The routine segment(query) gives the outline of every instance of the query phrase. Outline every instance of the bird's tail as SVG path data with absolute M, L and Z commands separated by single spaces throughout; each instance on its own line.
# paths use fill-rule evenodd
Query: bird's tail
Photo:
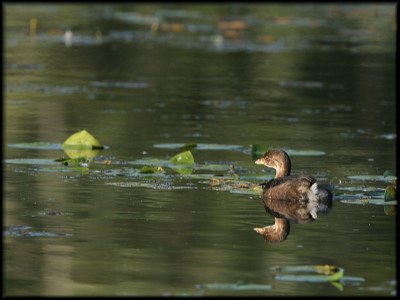
M 323 213 L 327 213 L 329 208 L 331 208 L 332 204 L 332 192 L 328 189 L 321 186 L 320 187 L 316 181 L 310 188 L 309 197 L 310 202 L 309 200 L 308 208 L 313 218 L 316 219 L 317 217 L 317 213 L 321 212 Z

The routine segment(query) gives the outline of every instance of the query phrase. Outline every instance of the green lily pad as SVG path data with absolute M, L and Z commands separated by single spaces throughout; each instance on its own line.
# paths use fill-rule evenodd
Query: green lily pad
M 384 205 L 384 213 L 389 216 L 393 216 L 397 214 L 397 205 Z
M 258 284 L 244 283 L 238 282 L 240 283 L 219 283 L 199 284 L 195 286 L 199 289 L 216 290 L 238 291 L 247 291 L 251 290 L 260 291 L 268 291 L 272 289 L 272 285 Z
M 200 144 L 190 143 L 186 144 L 182 143 L 166 143 L 164 144 L 155 144 L 154 146 L 155 148 L 174 149 L 187 149 L 194 148 L 197 150 L 217 150 L 238 151 L 242 151 L 246 148 L 240 145 L 218 144 L 214 144 L 198 143 Z
M 392 216 L 397 214 L 397 192 L 396 186 L 392 185 L 388 185 L 386 189 L 384 195 L 384 213 L 389 216 Z M 394 201 L 396 204 L 394 205 L 393 206 Z
M 34 142 L 30 143 L 22 143 L 12 144 L 8 144 L 8 147 L 16 148 L 29 149 L 51 150 L 58 150 L 62 149 L 62 145 L 60 144 L 51 143 L 43 142 Z
M 396 175 L 397 174 L 393 171 L 391 170 L 385 170 L 385 172 L 383 174 L 384 177 L 391 176 L 391 177 L 395 177 Z
M 392 181 L 397 177 L 393 176 L 373 175 L 372 175 L 355 175 L 351 176 L 347 176 L 349 179 L 363 181 L 377 181 L 390 182 Z
M 253 155 L 254 152 L 254 154 L 261 155 L 261 156 L 270 149 L 271 149 L 271 147 L 267 147 L 257 144 L 251 144 L 250 147 L 250 151 Z
M 156 158 L 149 158 L 145 159 L 141 159 L 133 161 L 129 161 L 127 162 L 128 164 L 139 165 L 158 166 L 166 166 L 170 163 L 169 162 L 165 160 L 161 160 Z
M 284 149 L 290 157 L 291 156 L 317 156 L 326 155 L 326 152 L 318 150 L 300 150 L 288 149 Z M 251 144 L 250 146 L 250 150 L 251 156 L 253 160 L 257 159 L 263 156 L 264 153 L 271 149 L 272 149 L 272 147 L 268 147 L 262 146 L 258 144 Z
M 181 175 L 189 175 L 193 173 L 193 168 L 182 167 L 178 166 L 171 166 L 171 169 L 180 174 Z
M 169 161 L 170 163 L 180 165 L 192 165 L 196 162 L 194 162 L 194 158 L 189 149 L 188 151 L 186 151 L 179 153 L 171 158 Z
M 202 170 L 219 171 L 228 171 L 231 169 L 230 165 L 218 164 L 205 164 L 201 165 L 197 165 L 195 168 L 197 170 Z
M 294 156 L 319 156 L 326 155 L 326 152 L 318 150 L 299 150 L 287 149 L 289 150 L 284 150 L 289 154 L 287 155 Z
M 256 195 L 261 195 L 262 191 L 262 187 L 258 184 L 253 183 L 246 181 L 238 180 L 233 176 L 229 178 L 223 177 L 212 177 L 210 181 L 210 188 L 213 190 L 223 191 L 227 191 L 233 193 L 243 194 Z
M 139 172 L 143 174 L 151 174 L 158 173 L 162 173 L 165 171 L 161 168 L 163 167 L 151 166 L 143 166 L 140 170 Z
M 350 204 L 366 205 L 370 204 L 375 205 L 393 205 L 397 204 L 397 201 L 395 201 L 385 202 L 384 199 L 376 198 L 363 198 L 361 199 L 346 199 L 340 200 L 341 203 Z
M 384 200 L 385 202 L 394 201 L 397 199 L 397 191 L 396 186 L 392 185 L 390 185 L 386 187 L 384 195 Z
M 89 149 L 85 150 L 69 149 L 64 149 L 64 151 L 67 155 L 69 157 L 72 159 L 87 158 L 93 158 L 99 155 L 101 150 L 95 149 L 96 150 Z
M 22 159 L 8 159 L 4 160 L 5 163 L 12 164 L 19 164 L 38 165 L 58 165 L 58 163 L 53 160 L 55 159 L 40 159 L 36 158 L 32 159 L 26 159 L 20 158 Z
M 300 266 L 278 267 L 274 267 L 273 270 L 281 272 L 300 273 L 308 272 L 311 273 L 315 273 L 318 275 L 312 274 L 290 274 L 276 275 L 274 279 L 286 281 L 301 282 L 331 282 L 340 280 L 343 276 L 344 272 L 344 269 L 335 266 L 327 265 L 317 265 L 315 266 Z
M 161 190 L 175 190 L 188 189 L 192 189 L 195 187 L 189 186 L 176 186 L 169 184 L 171 183 L 166 183 L 152 182 L 154 183 L 148 182 L 113 182 L 104 184 L 109 185 L 120 187 L 129 187 L 127 188 L 134 187 L 142 187 Z
M 374 187 L 362 186 L 350 186 L 346 187 L 342 186 L 336 187 L 337 191 L 338 190 L 354 192 L 358 191 L 365 192 L 373 192 L 382 191 L 385 189 L 381 188 Z
M 67 138 L 63 144 L 63 149 L 66 150 L 85 150 L 102 149 L 104 148 L 97 139 L 93 136 L 87 131 L 83 130 L 71 135 L 68 139 Z

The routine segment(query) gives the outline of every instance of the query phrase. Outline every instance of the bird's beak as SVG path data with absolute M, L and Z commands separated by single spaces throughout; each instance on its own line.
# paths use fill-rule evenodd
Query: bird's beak
M 255 163 L 256 164 L 263 164 L 261 165 L 265 164 L 265 159 L 264 158 L 260 158 L 256 160 Z

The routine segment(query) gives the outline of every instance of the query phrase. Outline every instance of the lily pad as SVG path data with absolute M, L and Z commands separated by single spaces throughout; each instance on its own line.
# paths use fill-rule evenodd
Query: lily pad
M 397 205 L 384 205 L 384 213 L 389 216 L 393 216 L 397 214 Z
M 397 189 L 396 186 L 392 185 L 388 185 L 386 189 L 384 195 L 384 213 L 389 216 L 392 216 L 397 214 Z M 394 201 L 396 204 L 392 205 Z
M 148 158 L 146 159 L 141 159 L 133 161 L 129 161 L 127 162 L 128 164 L 139 165 L 156 166 L 167 166 L 169 163 L 169 161 L 157 159 L 158 158 Z
M 349 179 L 363 181 L 377 181 L 390 182 L 392 181 L 397 177 L 393 176 L 373 175 L 372 175 L 354 175 L 350 176 L 347 176 Z
M 392 185 L 390 185 L 386 187 L 384 195 L 384 200 L 385 202 L 394 201 L 397 199 L 397 191 L 396 186 Z
M 5 163 L 14 164 L 19 164 L 38 165 L 56 165 L 60 164 L 56 162 L 52 159 L 43 159 L 33 158 L 29 159 L 20 158 L 16 159 L 8 159 L 4 160 Z
M 250 150 L 252 157 L 253 155 L 257 158 L 259 158 L 266 152 L 271 148 L 269 147 L 262 146 L 258 144 L 251 144 L 250 146 Z
M 366 205 L 370 204 L 375 205 L 389 205 L 389 204 L 393 205 L 397 204 L 397 201 L 395 201 L 385 202 L 384 199 L 370 198 L 362 198 L 360 199 L 346 199 L 340 200 L 341 203 L 350 204 Z
M 219 171 L 228 171 L 232 168 L 231 167 L 230 165 L 222 164 L 204 164 L 202 165 L 198 165 L 194 168 L 197 170 L 202 170 Z
M 190 143 L 187 144 L 183 143 L 166 143 L 164 144 L 155 144 L 154 146 L 155 148 L 174 149 L 187 149 L 194 148 L 197 150 L 217 150 L 238 151 L 242 151 L 246 148 L 240 145 L 220 144 L 214 144 L 198 143 L 200 144 Z
M 296 156 L 319 156 L 326 155 L 326 152 L 318 150 L 300 150 L 286 149 L 288 150 L 284 150 L 289 154 L 287 155 Z
M 194 162 L 194 158 L 189 149 L 188 151 L 186 151 L 179 153 L 171 158 L 169 161 L 171 163 L 179 165 L 192 165 L 196 162 Z
M 175 186 L 171 184 L 166 182 L 162 183 L 156 182 L 150 183 L 152 182 L 114 182 L 110 183 L 106 183 L 106 185 L 110 185 L 120 187 L 142 187 L 155 189 L 162 190 L 172 190 L 191 189 L 195 189 L 195 187 L 189 186 Z
M 268 291 L 272 289 L 272 285 L 258 284 L 244 283 L 238 282 L 240 283 L 219 283 L 199 284 L 195 286 L 199 289 L 216 290 L 238 291 L 247 291 L 251 290 L 260 291 Z
M 214 190 L 223 191 L 227 191 L 233 193 L 244 194 L 257 195 L 261 195 L 262 191 L 262 187 L 258 184 L 253 183 L 237 179 L 233 176 L 227 178 L 225 177 L 212 177 L 210 180 L 210 188 Z
M 69 157 L 72 159 L 87 158 L 93 158 L 99 155 L 101 150 L 97 149 L 89 149 L 85 150 L 81 149 L 64 149 L 64 151 L 67 155 Z
M 327 265 L 321 265 L 309 266 L 299 266 L 279 267 L 275 267 L 271 269 L 281 272 L 298 273 L 304 273 L 306 272 L 311 273 L 315 273 L 318 275 L 312 274 L 290 274 L 276 275 L 274 279 L 286 281 L 301 282 L 328 282 L 337 281 L 342 278 L 344 273 L 344 269 L 335 266 Z
M 150 166 L 143 166 L 140 170 L 139 172 L 143 174 L 147 174 L 162 173 L 164 172 L 164 169 L 162 167 Z
M 12 144 L 8 144 L 8 147 L 16 148 L 29 149 L 51 150 L 58 150 L 62 149 L 62 145 L 60 144 L 51 143 L 43 142 L 34 142 L 30 143 L 22 143 Z
M 287 149 L 283 149 L 291 156 L 317 156 L 326 155 L 326 152 L 318 150 L 301 150 Z M 268 147 L 262 146 L 258 144 L 251 144 L 250 147 L 250 152 L 253 160 L 257 159 L 263 156 L 264 153 L 271 149 L 272 149 L 272 147 Z
M 82 130 L 70 136 L 63 144 L 63 148 L 64 150 L 68 149 L 75 150 L 85 150 L 102 149 L 104 148 L 97 139 L 93 136 L 87 131 L 86 130 Z
M 392 170 L 385 170 L 385 172 L 383 174 L 384 177 L 390 176 L 395 177 L 396 175 L 396 173 Z

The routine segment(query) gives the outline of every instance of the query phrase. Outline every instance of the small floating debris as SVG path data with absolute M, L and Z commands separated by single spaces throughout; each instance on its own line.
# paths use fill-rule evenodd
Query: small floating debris
M 376 138 L 381 138 L 389 140 L 393 140 L 397 138 L 397 135 L 394 133 L 387 133 L 389 134 L 385 134 L 377 135 Z

